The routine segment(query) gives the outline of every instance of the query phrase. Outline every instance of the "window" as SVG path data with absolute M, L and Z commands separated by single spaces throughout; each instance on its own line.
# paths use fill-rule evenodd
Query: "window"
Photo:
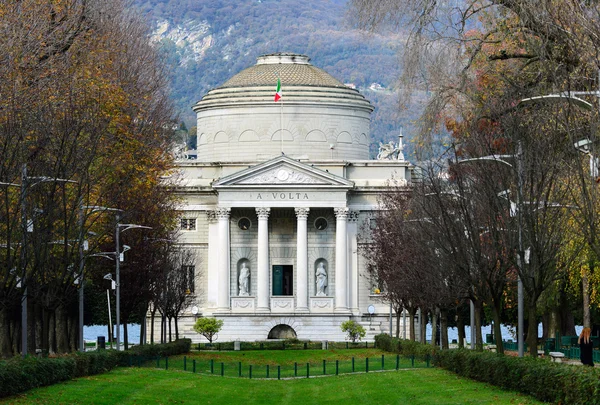
M 251 222 L 248 218 L 244 217 L 245 218 L 241 218 L 238 222 L 238 226 L 240 229 L 245 231 L 246 230 L 250 229 L 251 223 Z
M 181 221 L 181 229 L 184 230 L 191 231 L 196 230 L 196 219 L 194 218 L 182 218 Z
M 182 270 L 186 280 L 186 293 L 189 294 L 194 293 L 195 289 L 195 266 L 193 265 L 186 265 L 188 266 L 183 266 Z
M 314 224 L 316 229 L 320 231 L 327 229 L 328 225 L 326 218 L 322 217 L 320 217 L 316 219 Z

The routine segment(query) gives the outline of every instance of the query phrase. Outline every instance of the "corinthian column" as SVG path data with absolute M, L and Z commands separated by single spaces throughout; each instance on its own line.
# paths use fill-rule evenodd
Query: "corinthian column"
M 220 207 L 215 210 L 218 221 L 218 236 L 219 240 L 218 245 L 219 250 L 218 263 L 218 285 L 217 308 L 220 311 L 226 311 L 230 309 L 230 301 L 229 297 L 230 291 L 230 235 L 229 224 L 230 208 L 222 208 Z
M 297 282 L 296 280 L 297 287 L 296 310 L 300 312 L 308 312 L 308 243 L 307 239 L 308 235 L 307 230 L 307 219 L 309 212 L 309 208 L 294 208 L 297 216 L 297 267 L 296 272 Z
M 256 212 L 258 217 L 258 246 L 257 269 L 257 311 L 261 311 L 265 312 L 269 311 L 269 302 L 270 298 L 269 289 L 269 249 L 268 226 L 268 219 L 270 212 L 270 208 L 256 208 Z
M 334 210 L 336 217 L 336 252 L 335 267 L 336 271 L 335 278 L 335 312 L 348 312 L 347 297 L 347 286 L 348 282 L 347 261 L 347 226 L 348 208 L 335 208 Z

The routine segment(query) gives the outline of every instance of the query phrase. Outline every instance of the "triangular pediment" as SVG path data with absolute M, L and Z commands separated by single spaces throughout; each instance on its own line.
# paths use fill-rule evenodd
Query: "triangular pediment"
M 213 183 L 213 188 L 246 187 L 251 187 L 296 186 L 349 188 L 353 187 L 353 182 L 346 179 L 297 161 L 286 156 L 279 156 L 279 157 L 233 174 L 222 178 Z

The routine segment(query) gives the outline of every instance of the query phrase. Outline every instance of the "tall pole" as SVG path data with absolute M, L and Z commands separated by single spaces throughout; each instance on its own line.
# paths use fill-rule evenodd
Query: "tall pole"
M 21 333 L 22 358 L 27 357 L 28 345 L 28 329 L 27 308 L 28 304 L 27 293 L 27 282 L 26 277 L 27 269 L 26 258 L 27 234 L 28 228 L 26 211 L 27 171 L 27 167 L 24 163 L 22 167 L 21 184 L 21 214 L 22 236 L 22 243 L 20 253 L 20 258 L 22 270 L 21 285 L 23 289 L 23 292 L 21 304 Z
M 80 200 L 79 221 L 79 288 L 78 292 L 79 308 L 78 330 L 79 336 L 79 351 L 84 353 L 85 349 L 83 333 L 84 323 L 84 245 L 84 208 Z
M 519 139 L 517 147 L 517 195 L 518 235 L 518 253 L 517 264 L 519 268 L 518 281 L 518 321 L 517 330 L 518 354 L 519 358 L 524 356 L 524 295 L 521 275 L 523 272 L 523 268 L 525 264 L 523 258 L 523 234 L 522 211 L 524 172 L 522 157 L 522 143 Z M 532 322 L 535 320 L 529 320 Z
M 116 339 L 116 346 L 118 352 L 120 349 L 120 248 L 119 244 L 120 224 L 121 215 L 118 211 L 116 214 L 115 239 L 115 244 L 116 278 Z

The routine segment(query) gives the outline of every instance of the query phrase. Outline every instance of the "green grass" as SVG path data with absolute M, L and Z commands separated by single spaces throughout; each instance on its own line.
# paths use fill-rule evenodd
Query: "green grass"
M 4 404 L 206 404 L 300 404 L 304 405 L 333 403 L 344 404 L 442 404 L 446 405 L 461 404 L 541 404 L 534 400 L 518 394 L 503 391 L 497 388 L 465 379 L 440 369 L 414 369 L 306 379 L 276 380 L 256 380 L 200 375 L 180 371 L 145 368 L 120 368 L 106 374 L 83 378 L 44 388 L 37 389 L 0 402 Z

